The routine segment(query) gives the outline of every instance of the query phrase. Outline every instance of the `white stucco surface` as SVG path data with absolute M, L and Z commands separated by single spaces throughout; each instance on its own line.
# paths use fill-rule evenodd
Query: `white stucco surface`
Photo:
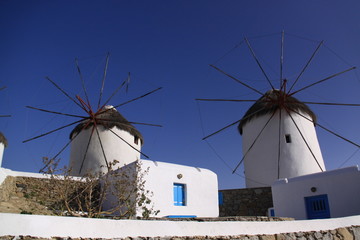
M 4 150 L 5 147 L 3 143 L 0 142 L 0 168 L 2 166 L 2 162 L 3 158 Z
M 357 216 L 320 220 L 284 221 L 280 222 L 206 222 L 181 221 L 145 220 L 117 220 L 95 219 L 68 217 L 63 217 L 32 215 L 27 215 L 0 213 L 0 236 L 11 235 L 17 236 L 22 235 L 27 235 L 47 238 L 51 237 L 92 238 L 118 238 L 144 236 L 148 237 L 183 236 L 218 236 L 241 235 L 271 234 L 292 232 L 328 230 L 360 224 L 360 216 Z
M 269 186 L 276 180 L 280 178 L 294 177 L 319 172 L 326 169 L 325 167 L 315 129 L 313 123 L 297 114 L 292 114 L 293 118 L 306 141 L 304 141 L 293 121 L 286 111 L 282 110 L 281 120 L 277 111 L 261 134 L 259 134 L 264 127 L 271 116 L 270 114 L 254 118 L 243 126 L 243 154 L 245 155 L 244 164 L 246 180 L 246 184 L 247 188 Z M 291 143 L 285 142 L 285 135 L 290 135 Z M 279 137 L 279 122 L 281 123 L 280 139 Z M 279 139 L 280 141 L 280 160 L 278 156 L 279 150 Z M 310 145 L 310 151 L 306 144 Z M 305 113 L 301 113 L 309 118 Z
M 4 181 L 7 176 L 12 176 L 16 177 L 17 176 L 26 177 L 43 178 L 50 178 L 48 177 L 50 176 L 39 173 L 24 172 L 9 170 L 11 169 L 1 168 L 0 169 L 0 184 Z
M 327 194 L 329 203 L 331 217 L 339 217 L 355 215 L 360 215 L 360 172 L 358 166 L 351 167 L 318 173 L 292 178 L 277 180 L 272 186 L 273 202 L 276 216 L 287 217 L 292 217 L 296 219 L 306 219 L 307 217 L 304 197 L 315 196 L 325 194 Z M 312 186 L 316 188 L 316 192 L 311 191 Z
M 91 128 L 81 131 L 73 140 L 71 144 L 70 159 L 69 165 L 72 169 L 72 175 L 76 176 L 80 176 L 90 171 L 93 172 L 107 172 L 106 163 L 101 145 L 102 144 L 105 154 L 107 162 L 112 162 L 116 160 L 120 162 L 113 167 L 116 168 L 140 159 L 141 141 L 139 140 L 138 144 L 134 144 L 134 136 L 128 132 L 114 127 L 110 130 L 114 131 L 105 130 L 100 124 L 98 128 L 101 144 L 95 130 L 94 132 L 89 147 L 87 147 L 90 137 L 92 131 Z M 138 151 L 134 150 L 133 148 L 137 149 Z M 84 158 L 86 152 L 86 158 Z M 81 167 L 83 161 L 83 167 Z M 128 144 L 132 146 L 131 148 Z
M 154 210 L 161 210 L 157 217 L 161 217 L 177 215 L 190 215 L 200 217 L 216 217 L 219 215 L 218 198 L 218 186 L 217 175 L 213 172 L 206 169 L 162 162 L 146 160 L 140 160 L 141 172 L 143 172 L 148 169 L 148 173 L 144 175 L 145 185 L 145 189 L 151 191 L 152 195 L 150 198 L 152 202 Z M 185 206 L 174 206 L 174 196 L 173 187 L 174 183 L 185 184 Z M 133 171 L 135 168 L 133 162 L 122 169 L 124 171 Z M 141 209 L 138 209 L 137 216 L 141 216 Z M 106 208 L 110 208 L 107 202 L 106 204 Z

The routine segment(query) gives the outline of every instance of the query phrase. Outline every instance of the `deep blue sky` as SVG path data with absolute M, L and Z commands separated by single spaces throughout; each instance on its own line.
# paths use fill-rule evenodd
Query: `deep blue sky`
M 0 118 L 0 129 L 8 139 L 9 145 L 4 155 L 3 167 L 16 170 L 37 172 L 41 167 L 41 157 L 54 155 L 68 140 L 69 128 L 26 144 L 21 141 L 71 122 L 73 119 L 25 109 L 26 105 L 70 113 L 82 113 L 79 109 L 45 79 L 47 75 L 73 96 L 77 94 L 83 95 L 79 79 L 75 69 L 74 59 L 78 58 L 91 97 L 96 103 L 106 52 L 111 53 L 104 95 L 108 97 L 130 72 L 132 77 L 128 93 L 121 91 L 110 103 L 115 105 L 162 86 L 161 91 L 118 109 L 128 120 L 161 124 L 164 128 L 138 127 L 145 139 L 144 152 L 154 160 L 208 168 L 218 173 L 220 189 L 244 187 L 244 180 L 241 176 L 233 175 L 226 164 L 233 168 L 241 158 L 241 138 L 234 126 L 208 140 L 218 155 L 202 140 L 203 136 L 239 119 L 250 105 L 245 103 L 197 103 L 194 98 L 225 98 L 256 99 L 258 95 L 209 67 L 212 63 L 264 92 L 270 87 L 244 44 L 222 57 L 241 41 L 244 36 L 248 36 L 267 73 L 277 87 L 279 79 L 279 61 L 280 31 L 285 30 L 285 53 L 284 76 L 290 80 L 295 78 L 321 40 L 326 40 L 324 44 L 295 89 L 353 66 L 360 66 L 360 4 L 357 0 L 347 1 L 211 1 L 30 1 L 1 0 L 0 5 L 0 84 L 8 87 L 0 93 L 0 114 L 12 114 L 11 118 Z M 357 70 L 333 79 L 296 96 L 301 100 L 360 103 L 360 82 Z M 360 108 L 316 106 L 311 108 L 318 114 L 320 123 L 356 142 L 360 142 Z M 360 153 L 345 161 L 358 149 L 318 129 L 319 139 L 327 168 L 334 169 L 346 162 L 343 166 L 359 164 Z M 63 163 L 68 162 L 69 152 L 60 155 Z

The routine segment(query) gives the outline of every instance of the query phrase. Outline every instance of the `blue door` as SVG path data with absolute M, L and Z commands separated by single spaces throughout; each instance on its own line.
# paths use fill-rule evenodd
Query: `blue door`
M 185 185 L 183 184 L 174 183 L 173 189 L 174 197 L 174 205 L 177 206 L 185 206 Z
M 305 197 L 306 210 L 308 219 L 315 219 L 330 218 L 330 211 L 327 194 L 323 194 L 325 195 L 320 195 L 308 197 Z

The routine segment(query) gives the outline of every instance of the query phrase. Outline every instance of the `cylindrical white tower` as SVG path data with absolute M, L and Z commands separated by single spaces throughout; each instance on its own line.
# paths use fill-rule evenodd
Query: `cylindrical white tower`
M 283 92 L 278 90 L 270 90 L 259 99 L 255 104 L 251 106 L 242 119 L 238 127 L 239 131 L 243 138 L 243 144 L 242 148 L 244 157 L 244 165 L 246 181 L 247 188 L 256 187 L 270 186 L 276 179 L 294 177 L 324 171 L 325 167 L 315 129 L 316 117 L 309 107 L 295 98 L 287 95 Z
M 82 176 L 85 174 L 90 173 L 107 172 L 107 164 L 117 159 L 118 163 L 112 167 L 114 168 L 120 167 L 140 159 L 140 155 L 141 147 L 143 143 L 143 139 L 139 131 L 126 120 L 116 109 L 111 106 L 106 106 L 104 110 L 108 109 L 104 112 L 96 116 L 96 128 L 91 120 L 87 120 L 76 126 L 71 133 L 70 137 L 72 140 L 71 145 L 69 166 L 71 169 L 71 174 L 75 176 Z
M 7 146 L 8 145 L 7 140 L 4 135 L 0 132 L 0 168 L 2 165 L 2 163 L 4 150 Z

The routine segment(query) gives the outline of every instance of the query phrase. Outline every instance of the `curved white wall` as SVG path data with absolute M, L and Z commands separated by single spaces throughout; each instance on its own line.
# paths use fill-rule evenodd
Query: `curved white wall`
M 2 166 L 2 162 L 3 158 L 4 150 L 5 147 L 3 143 L 0 143 L 0 168 Z
M 325 171 L 325 167 L 315 129 L 313 123 L 297 114 L 292 114 L 293 118 L 310 148 L 312 150 L 312 154 L 302 137 L 291 118 L 283 109 L 281 120 L 277 111 L 249 152 L 247 151 L 251 146 L 268 120 L 272 116 L 269 114 L 255 118 L 250 121 L 243 126 L 243 154 L 247 154 L 244 160 L 244 164 L 246 180 L 246 184 L 247 188 L 269 186 L 276 180 L 280 178 L 293 177 L 309 174 L 317 172 Z M 278 160 L 279 138 L 279 121 L 281 121 L 280 142 L 280 161 Z M 285 139 L 285 135 L 290 135 L 291 143 L 287 143 Z M 306 113 L 301 113 L 307 117 L 310 118 Z M 313 153 L 317 161 L 313 158 Z
M 99 139 L 95 130 L 92 137 L 81 172 L 79 172 L 83 161 L 87 146 L 91 133 L 91 128 L 89 128 L 80 132 L 73 140 L 71 144 L 70 160 L 69 165 L 72 169 L 72 175 L 77 176 L 81 176 L 89 171 L 96 172 L 102 171 L 103 172 L 107 172 L 105 159 L 104 156 Z M 98 130 L 107 161 L 110 162 L 116 160 L 120 162 L 113 168 L 121 167 L 125 164 L 128 164 L 137 160 L 140 159 L 140 155 L 139 151 L 141 150 L 141 142 L 139 139 L 138 144 L 134 144 L 134 136 L 126 131 L 114 127 L 110 129 L 118 135 L 117 137 L 116 135 L 102 126 L 98 126 Z M 137 151 L 132 148 L 127 144 L 128 143 L 132 145 Z M 122 139 L 126 140 L 126 144 Z M 121 140 L 118 136 L 121 136 Z
M 281 179 L 273 183 L 272 188 L 274 207 L 276 216 L 287 217 L 292 217 L 296 219 L 307 219 L 305 202 L 304 198 L 318 195 L 327 194 L 329 203 L 330 215 L 333 218 L 342 217 L 360 214 L 360 206 L 359 202 L 360 196 L 360 171 L 358 166 L 353 166 L 351 167 L 302 176 L 294 178 L 289 178 Z M 316 190 L 312 192 L 311 188 L 316 188 Z

